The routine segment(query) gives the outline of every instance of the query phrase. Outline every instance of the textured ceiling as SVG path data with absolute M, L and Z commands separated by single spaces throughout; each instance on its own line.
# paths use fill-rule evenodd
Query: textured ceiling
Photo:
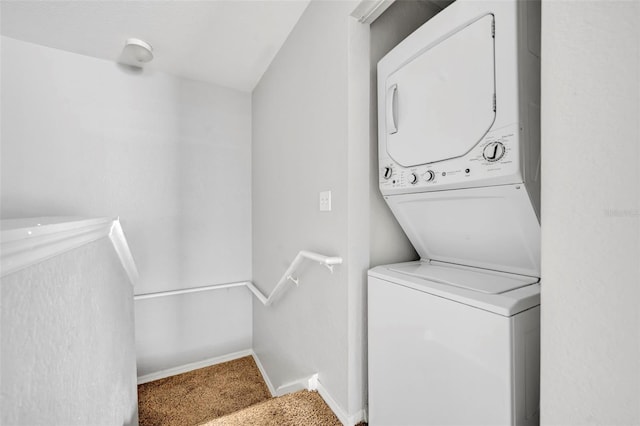
M 133 37 L 145 40 L 153 46 L 155 58 L 146 68 L 247 91 L 254 88 L 308 4 L 308 0 L 261 0 L 257 1 L 235 0 L 185 1 L 181 0 L 161 1 L 109 1 L 105 0 L 59 1 L 2 0 L 0 4 L 1 21 L 0 32 L 5 36 L 80 54 L 116 61 L 120 56 L 125 40 Z

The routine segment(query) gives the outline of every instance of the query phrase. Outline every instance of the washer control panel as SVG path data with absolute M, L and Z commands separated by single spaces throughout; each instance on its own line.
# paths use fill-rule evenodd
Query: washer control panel
M 409 167 L 404 167 L 395 162 L 385 150 L 379 157 L 379 182 L 381 191 L 384 195 L 404 193 L 430 191 L 522 182 L 520 154 L 519 149 L 519 125 L 512 125 L 489 132 L 472 150 L 462 157 Z

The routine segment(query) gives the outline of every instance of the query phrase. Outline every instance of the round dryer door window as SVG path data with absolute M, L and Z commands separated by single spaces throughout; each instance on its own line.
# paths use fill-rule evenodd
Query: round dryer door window
M 493 124 L 495 117 L 494 23 L 494 15 L 488 14 L 463 27 L 417 55 L 409 62 L 390 75 L 385 82 L 386 95 L 385 124 L 386 146 L 389 156 L 402 166 L 408 167 L 460 157 L 468 153 L 485 135 Z

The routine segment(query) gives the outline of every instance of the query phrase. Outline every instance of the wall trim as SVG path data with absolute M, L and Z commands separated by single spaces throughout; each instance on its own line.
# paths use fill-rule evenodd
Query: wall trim
M 127 274 L 132 285 L 135 286 L 138 282 L 139 277 L 137 268 L 129 247 L 123 230 L 121 226 L 119 218 L 116 218 L 112 223 L 109 234 L 109 237 L 116 252 Z
M 257 354 L 252 350 L 251 351 L 251 355 L 252 355 L 257 366 L 260 371 L 265 382 L 266 383 L 272 397 L 278 396 L 276 392 L 276 389 L 272 383 L 266 371 Z
M 280 386 L 276 390 L 276 396 L 281 396 L 301 390 L 316 390 L 314 379 L 315 377 L 317 381 L 317 374 L 312 375 L 312 376 L 298 380 L 286 383 Z
M 361 0 L 354 10 L 351 14 L 358 22 L 365 24 L 370 24 L 374 21 L 388 8 L 396 1 L 394 0 Z
M 365 420 L 365 415 L 364 410 L 360 410 L 352 415 L 347 414 L 323 384 L 318 380 L 317 386 L 317 390 L 320 395 L 338 418 L 343 425 L 348 426 L 353 426 L 361 421 Z
M 317 373 L 305 378 L 286 383 L 276 388 L 270 380 L 268 375 L 257 354 L 253 351 L 251 351 L 255 361 L 271 393 L 272 397 L 277 397 L 301 390 L 317 391 L 330 408 L 338 418 L 343 425 L 352 426 L 365 419 L 365 411 L 361 410 L 352 415 L 348 415 L 337 402 L 326 388 L 322 384 L 319 380 Z
M 214 357 L 191 363 L 186 364 L 179 366 L 144 375 L 138 377 L 137 382 L 138 385 L 176 375 L 211 366 L 219 364 L 252 355 L 255 355 L 251 349 L 247 349 L 216 357 Z
M 137 270 L 118 219 L 109 218 L 53 217 L 36 217 L 32 218 L 2 220 L 0 238 L 1 249 L 0 276 L 4 276 L 59 255 L 63 253 L 98 240 L 105 237 L 109 237 L 132 284 L 137 281 Z
M 138 279 L 138 272 L 127 242 L 118 219 L 109 218 L 53 217 L 37 217 L 33 218 L 2 220 L 0 238 L 1 250 L 0 276 L 4 276 L 54 257 L 66 252 L 106 237 L 109 238 L 132 285 L 135 285 Z
M 288 382 L 281 385 L 276 388 L 271 381 L 264 367 L 256 353 L 252 352 L 255 361 L 271 393 L 272 397 L 278 397 L 301 390 L 305 390 L 312 391 L 317 390 L 318 382 L 318 373 L 315 373 L 309 376 Z

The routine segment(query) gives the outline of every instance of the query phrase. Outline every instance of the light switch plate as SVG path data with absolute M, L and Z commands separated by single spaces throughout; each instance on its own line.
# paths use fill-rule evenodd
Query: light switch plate
M 319 193 L 319 207 L 320 211 L 331 211 L 331 191 L 324 191 Z

